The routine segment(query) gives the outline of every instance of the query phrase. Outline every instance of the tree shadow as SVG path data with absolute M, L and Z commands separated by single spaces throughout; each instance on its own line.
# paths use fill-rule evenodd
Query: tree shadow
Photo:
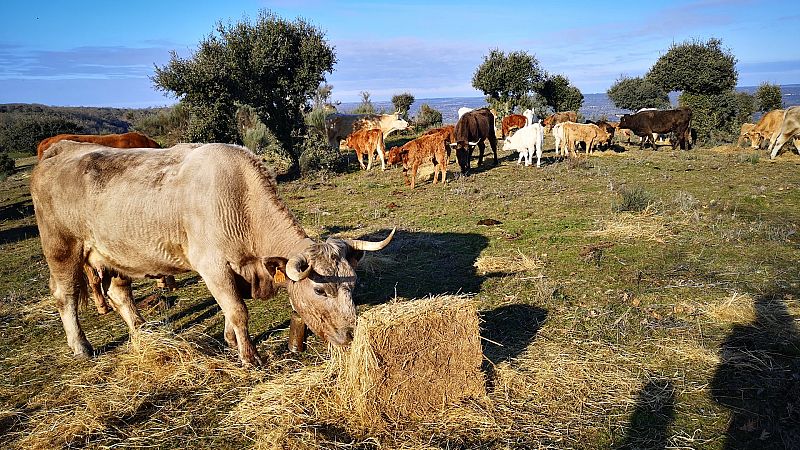
M 480 234 L 468 233 L 446 233 L 412 232 L 398 230 L 389 246 L 380 251 L 368 253 L 360 264 L 358 287 L 354 292 L 354 301 L 358 304 L 382 304 L 394 297 L 415 298 L 420 296 L 478 292 L 484 280 L 492 274 L 482 276 L 477 274 L 474 264 L 480 254 L 488 245 L 488 238 Z M 382 230 L 358 238 L 376 241 L 385 238 L 390 230 Z
M 39 231 L 37 225 L 26 225 L 18 227 L 0 231 L 0 244 L 6 244 L 25 240 L 39 236 Z
M 663 378 L 651 378 L 640 392 L 636 402 L 636 406 L 626 430 L 624 442 L 617 448 L 626 450 L 641 449 L 664 449 L 669 445 L 669 428 L 675 418 L 675 390 L 671 380 Z
M 776 289 L 754 299 L 755 319 L 751 324 L 735 326 L 720 348 L 721 361 L 711 383 L 711 392 L 714 400 L 731 411 L 724 449 L 753 448 L 800 448 L 800 332 L 785 303 L 787 299 L 798 298 L 798 290 Z
M 33 216 L 34 214 L 34 208 L 31 200 L 27 199 L 22 201 L 0 207 L 0 220 L 17 220 Z

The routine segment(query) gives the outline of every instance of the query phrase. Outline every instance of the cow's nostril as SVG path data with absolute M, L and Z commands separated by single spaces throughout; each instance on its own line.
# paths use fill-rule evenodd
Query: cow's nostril
M 347 328 L 345 332 L 345 338 L 347 342 L 351 342 L 352 341 L 354 336 L 354 332 L 353 328 Z

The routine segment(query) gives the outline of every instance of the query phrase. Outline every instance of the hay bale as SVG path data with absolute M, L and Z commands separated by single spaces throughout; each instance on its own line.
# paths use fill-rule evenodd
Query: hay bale
M 479 333 L 479 322 L 474 301 L 464 296 L 440 296 L 414 301 L 394 302 L 374 308 L 360 316 L 349 354 L 343 354 L 339 382 L 345 398 L 353 401 L 353 411 L 363 422 L 377 424 L 385 420 L 394 422 L 406 419 L 419 419 L 442 411 L 446 406 L 470 397 L 485 398 L 485 381 L 481 371 L 482 355 Z

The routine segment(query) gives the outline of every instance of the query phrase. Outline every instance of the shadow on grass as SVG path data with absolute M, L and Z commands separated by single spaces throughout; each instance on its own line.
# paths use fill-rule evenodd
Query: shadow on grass
M 0 231 L 0 244 L 6 244 L 25 240 L 39 236 L 39 231 L 37 225 L 26 225 L 6 230 Z
M 356 304 L 378 304 L 383 303 L 395 297 L 414 298 L 430 295 L 436 295 L 478 292 L 487 276 L 479 276 L 474 265 L 479 255 L 488 245 L 488 238 L 480 234 L 466 233 L 446 233 L 412 232 L 398 230 L 389 246 L 382 250 L 368 255 L 359 267 L 359 285 L 354 294 Z M 383 230 L 358 238 L 375 241 L 385 238 L 391 230 Z
M 751 448 L 800 448 L 800 331 L 795 323 L 797 319 L 790 314 L 785 301 L 800 296 L 798 290 L 777 289 L 754 299 L 755 319 L 750 325 L 736 325 L 720 347 L 721 361 L 711 383 L 711 390 L 714 400 L 731 411 L 724 449 Z
M 34 210 L 32 202 L 29 198 L 23 201 L 0 207 L 0 220 L 17 220 L 33 216 L 34 214 Z
M 631 417 L 630 422 L 626 430 L 624 442 L 617 448 L 624 449 L 663 449 L 668 446 L 669 428 L 675 418 L 675 389 L 670 379 L 653 378 L 643 387 L 638 396 L 635 409 Z

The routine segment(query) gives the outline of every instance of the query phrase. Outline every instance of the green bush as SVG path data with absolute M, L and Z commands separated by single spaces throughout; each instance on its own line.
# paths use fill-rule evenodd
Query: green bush
M 314 108 L 309 112 L 305 114 L 304 119 L 306 125 L 309 131 L 313 131 L 318 133 L 325 134 L 325 120 L 326 116 L 330 114 L 330 111 L 324 108 Z
M 767 112 L 776 109 L 783 109 L 782 93 L 779 85 L 763 82 L 758 88 L 755 94 L 758 104 L 758 111 Z
M 738 102 L 737 95 L 732 89 L 718 94 L 696 94 L 684 91 L 677 100 L 680 106 L 688 107 L 692 109 L 691 127 L 697 131 L 697 139 L 711 145 L 730 142 L 738 137 L 737 121 L 738 113 Z
M 395 109 L 395 112 L 400 112 L 404 119 L 408 120 L 407 114 L 415 100 L 415 98 L 411 93 L 405 92 L 406 93 L 397 94 L 392 97 L 391 101 Z
M 134 130 L 141 132 L 156 140 L 164 147 L 170 147 L 187 139 L 190 118 L 189 109 L 181 102 L 180 102 L 171 107 L 162 109 L 155 114 L 143 116 L 135 119 L 133 126 Z
M 327 140 L 323 134 L 312 131 L 310 131 L 303 143 L 299 160 L 300 171 L 302 176 L 307 176 L 317 172 L 340 172 L 345 170 L 347 166 L 347 162 L 344 156 L 336 149 L 331 148 L 328 144 Z
M 370 97 L 370 93 L 366 91 L 360 91 L 361 103 L 357 107 L 353 109 L 352 114 L 375 114 L 376 112 L 375 108 L 371 101 Z
M 612 209 L 616 212 L 621 212 L 625 211 L 632 212 L 637 212 L 644 211 L 656 202 L 654 195 L 640 186 L 635 186 L 631 187 L 623 186 L 619 189 L 618 193 L 620 197 L 618 202 L 614 202 L 612 205 Z
M 260 120 L 255 109 L 248 105 L 239 105 L 236 114 L 236 120 L 241 140 L 245 146 L 261 157 L 265 164 L 272 167 L 278 175 L 283 175 L 291 172 L 294 165 L 292 157 L 272 131 Z
M 15 162 L 8 154 L 4 153 L 0 153 L 0 181 L 4 180 L 10 175 L 14 172 L 15 166 Z
M 647 80 L 640 77 L 633 78 L 623 77 L 619 79 L 608 89 L 607 94 L 609 98 L 616 107 L 629 110 L 634 111 L 644 108 L 665 108 L 670 106 L 668 94 L 662 90 L 656 85 Z
M 26 116 L 19 118 L 7 118 L 0 123 L 0 147 L 5 148 L 6 153 L 17 154 L 35 154 L 39 142 L 46 138 L 60 134 L 84 133 L 84 129 L 74 122 L 54 115 L 45 114 L 41 116 Z
M 418 113 L 414 119 L 414 127 L 421 130 L 439 126 L 443 123 L 442 113 L 426 104 L 422 104 Z

